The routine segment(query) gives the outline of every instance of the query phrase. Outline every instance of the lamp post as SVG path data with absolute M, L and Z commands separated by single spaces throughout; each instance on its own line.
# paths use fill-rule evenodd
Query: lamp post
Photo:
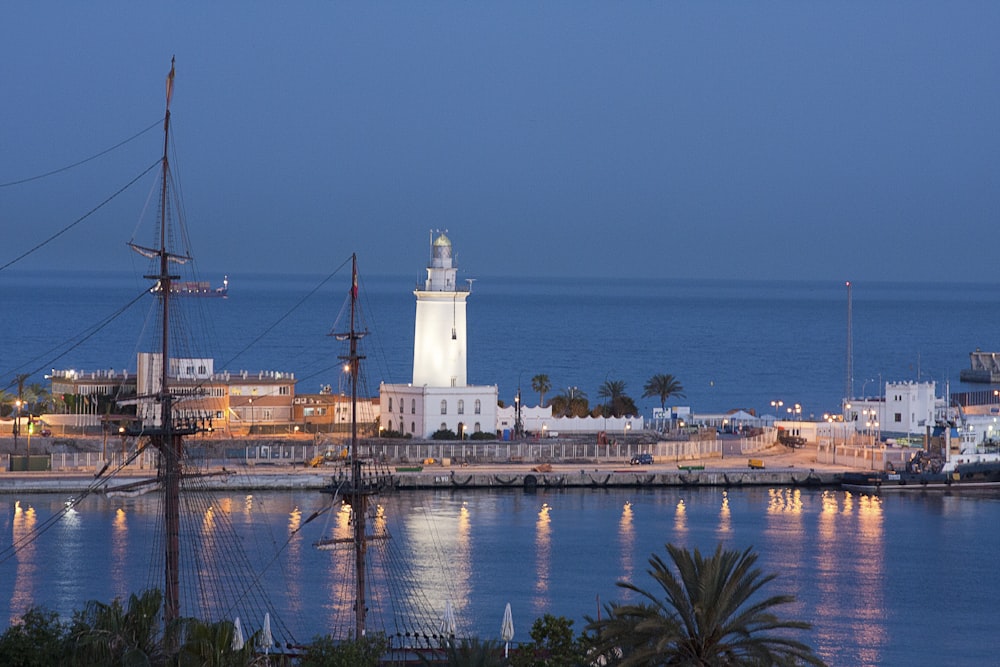
M 18 438 L 20 427 L 20 413 L 22 405 L 20 397 L 15 402 L 16 409 L 15 411 L 13 428 L 14 444 L 14 451 L 16 452 L 18 448 Z
M 248 431 L 248 435 L 252 433 L 254 422 L 253 399 L 251 396 L 248 400 L 250 408 L 250 421 Z
M 631 429 L 631 422 L 627 421 L 624 427 L 624 431 L 623 435 L 626 452 L 628 451 L 628 434 Z
M 520 439 L 522 431 L 521 410 L 521 391 L 519 385 L 518 391 L 515 397 L 515 438 Z

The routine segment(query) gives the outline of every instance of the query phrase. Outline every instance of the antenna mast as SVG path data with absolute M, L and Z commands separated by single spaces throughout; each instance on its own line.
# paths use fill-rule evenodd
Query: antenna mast
M 846 343 L 846 367 L 845 390 L 845 399 L 850 401 L 853 397 L 853 381 L 854 377 L 853 364 L 853 343 L 852 320 L 852 285 L 850 281 L 846 281 L 847 293 L 847 320 Z

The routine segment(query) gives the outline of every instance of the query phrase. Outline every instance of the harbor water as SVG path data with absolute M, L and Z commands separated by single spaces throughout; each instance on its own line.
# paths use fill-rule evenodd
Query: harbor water
M 706 489 L 408 492 L 385 500 L 385 515 L 397 523 L 392 539 L 416 573 L 431 606 L 454 603 L 462 633 L 497 638 L 505 602 L 513 607 L 517 641 L 527 640 L 531 621 L 546 612 L 571 617 L 577 628 L 604 603 L 619 599 L 618 579 L 646 585 L 647 558 L 670 542 L 711 552 L 719 542 L 732 549 L 755 548 L 763 570 L 780 574 L 770 592 L 797 596 L 782 614 L 815 624 L 808 639 L 831 665 L 992 664 L 1000 648 L 999 573 L 994 562 L 999 545 L 1000 496 L 925 495 L 872 498 L 834 490 Z M 500 398 L 509 404 L 520 386 L 527 404 L 536 402 L 530 378 L 544 372 L 552 383 L 551 395 L 575 386 L 595 402 L 603 381 L 620 379 L 647 418 L 659 399 L 641 397 L 644 380 L 657 373 L 672 373 L 684 386 L 686 397 L 670 401 L 705 414 L 739 408 L 771 413 L 771 401 L 802 405 L 804 418 L 838 410 L 843 395 L 877 395 L 884 381 L 936 381 L 940 393 L 983 388 L 958 382 L 970 351 L 1000 349 L 996 285 L 855 284 L 852 308 L 853 382 L 847 378 L 847 294 L 843 283 L 668 282 L 479 278 L 469 301 L 469 380 L 478 384 L 498 384 Z M 149 305 L 117 312 L 149 286 L 137 273 L 56 274 L 32 270 L 0 273 L 0 290 L 8 317 L 0 318 L 0 372 L 43 384 L 51 369 L 135 369 L 136 341 Z M 336 347 L 328 336 L 347 293 L 345 273 L 321 284 L 322 276 L 231 276 L 228 299 L 190 299 L 186 307 L 200 311 L 206 324 L 195 333 L 220 370 L 294 372 L 299 393 L 345 389 Z M 149 570 L 154 499 L 114 500 L 93 496 L 0 566 L 0 601 L 11 620 L 35 603 L 66 613 L 93 599 L 106 600 L 159 583 L 163 573 Z M 313 549 L 312 542 L 323 537 L 320 521 L 292 530 L 323 501 L 316 493 L 253 493 L 254 523 L 242 523 L 246 494 L 220 499 L 217 510 L 231 513 L 238 530 L 263 530 L 278 553 L 263 578 L 278 613 L 300 641 L 331 630 L 344 607 L 335 553 Z M 366 382 L 361 394 L 376 395 L 379 382 L 410 381 L 415 277 L 397 278 L 361 257 Z M 0 496 L 0 546 L 8 547 L 27 527 L 64 508 L 62 496 Z
M 404 571 L 420 583 L 420 595 L 430 607 L 442 611 L 449 600 L 455 608 L 459 635 L 498 639 L 503 606 L 510 601 L 516 625 L 515 641 L 528 641 L 531 622 L 546 613 L 572 618 L 576 631 L 607 602 L 629 600 L 614 582 L 627 580 L 652 591 L 647 560 L 654 553 L 665 557 L 665 542 L 710 552 L 720 543 L 729 549 L 755 549 L 761 569 L 779 575 L 764 591 L 795 596 L 796 601 L 779 609 L 782 615 L 814 624 L 806 639 L 830 665 L 992 665 L 1000 648 L 998 597 L 1000 580 L 994 557 L 1000 550 L 1000 533 L 987 527 L 1000 522 L 1000 495 L 966 497 L 936 494 L 875 498 L 833 490 L 762 488 L 732 490 L 683 488 L 650 490 L 611 489 L 406 492 L 380 499 L 400 563 L 377 566 L 388 577 Z M 90 599 L 108 600 L 156 583 L 159 571 L 150 572 L 149 549 L 157 513 L 155 496 L 118 501 L 92 495 L 13 559 L 0 564 L 0 599 L 12 620 L 28 605 L 39 603 L 66 614 Z M 262 577 L 275 614 L 302 641 L 340 628 L 351 601 L 344 599 L 345 554 L 312 547 L 337 526 L 319 521 L 302 526 L 302 518 L 326 501 L 320 494 L 307 492 L 220 494 L 216 506 L 229 512 L 243 543 L 280 553 Z M 62 508 L 63 499 L 52 495 L 12 496 L 0 496 L 0 520 L 5 540 Z M 376 590 L 389 591 L 391 582 L 373 581 Z M 221 549 L 213 566 L 227 565 Z M 254 504 L 254 521 L 249 520 L 248 502 Z

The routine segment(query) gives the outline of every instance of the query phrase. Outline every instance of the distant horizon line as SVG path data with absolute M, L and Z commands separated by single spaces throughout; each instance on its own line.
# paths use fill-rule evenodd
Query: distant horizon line
M 536 281 L 559 282 L 594 282 L 627 283 L 632 282 L 670 284 L 714 283 L 727 284 L 737 282 L 766 285 L 828 285 L 832 283 L 844 286 L 849 282 L 855 287 L 866 285 L 881 286 L 903 285 L 916 286 L 930 285 L 941 286 L 1000 286 L 1000 280 L 995 282 L 968 280 L 872 280 L 813 278 L 790 278 L 714 277 L 702 278 L 696 277 L 606 276 L 540 275 L 479 273 L 467 277 L 472 280 L 489 279 L 514 280 L 519 283 Z M 232 283 L 234 277 L 238 280 L 240 276 L 251 276 L 255 279 L 268 278 L 316 278 L 327 275 L 317 271 L 255 271 L 251 273 L 225 270 L 199 269 L 197 279 L 210 281 L 216 278 L 220 281 L 227 276 Z M 123 269 L 50 268 L 43 269 L 33 268 L 23 269 L 12 267 L 0 272 L 0 281 L 4 274 L 28 276 L 35 275 L 55 276 L 84 274 L 97 276 L 132 275 L 130 271 Z M 411 273 L 387 273 L 371 272 L 366 275 L 384 279 L 401 279 L 412 280 L 413 275 L 422 272 L 422 268 Z

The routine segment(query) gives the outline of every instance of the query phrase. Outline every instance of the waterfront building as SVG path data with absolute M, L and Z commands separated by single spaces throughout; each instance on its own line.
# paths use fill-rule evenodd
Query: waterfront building
M 178 397 L 171 411 L 177 420 L 196 421 L 217 432 L 246 434 L 255 429 L 265 429 L 268 433 L 286 426 L 292 421 L 296 381 L 293 373 L 274 371 L 214 372 L 214 360 L 206 358 L 171 358 L 168 372 L 172 389 Z M 158 391 L 162 354 L 145 352 L 137 354 L 137 370 L 135 374 L 125 371 L 100 371 L 54 370 L 48 377 L 51 383 L 51 393 L 57 402 L 57 412 L 72 416 L 71 420 L 60 419 L 60 414 L 47 416 L 47 421 L 86 428 L 100 425 L 100 415 L 119 411 L 118 406 L 134 406 L 136 417 L 151 425 L 159 425 L 160 405 L 155 396 Z
M 318 394 L 296 394 L 293 401 L 293 421 L 295 430 L 300 428 L 309 433 L 349 433 L 352 417 L 351 397 L 344 392 L 336 393 L 332 391 L 330 385 L 325 385 Z M 364 431 L 372 434 L 371 428 L 379 417 L 378 399 L 359 397 L 357 401 L 357 421 Z
M 380 384 L 381 428 L 421 438 L 429 437 L 439 430 L 450 430 L 463 438 L 478 432 L 494 433 L 497 421 L 497 385 L 469 385 L 467 379 L 467 345 L 466 304 L 471 291 L 471 282 L 464 286 L 457 285 L 457 266 L 454 260 L 452 242 L 443 232 L 432 240 L 426 280 L 414 290 L 416 304 L 412 382 L 407 384 Z
M 886 382 L 881 396 L 846 400 L 843 409 L 844 421 L 853 425 L 855 430 L 886 437 L 905 437 L 913 435 L 922 435 L 939 420 L 947 418 L 946 399 L 936 397 L 936 382 Z

